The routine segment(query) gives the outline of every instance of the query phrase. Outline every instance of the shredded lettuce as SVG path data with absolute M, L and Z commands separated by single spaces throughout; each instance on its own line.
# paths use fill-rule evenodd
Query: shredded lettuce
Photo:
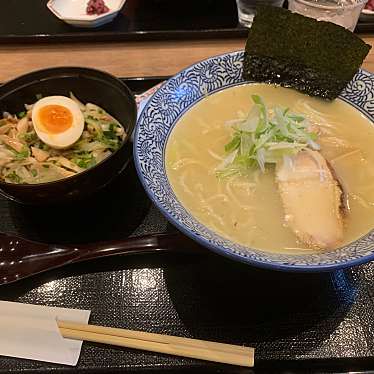
M 269 110 L 262 98 L 258 95 L 252 95 L 253 106 L 249 112 L 248 116 L 242 119 L 235 119 L 228 122 L 233 131 L 231 141 L 225 145 L 225 151 L 226 155 L 222 163 L 217 167 L 216 171 L 218 176 L 225 177 L 237 174 L 245 174 L 257 167 L 264 173 L 266 164 L 273 164 L 283 160 L 289 161 L 291 156 L 296 155 L 301 149 L 311 148 L 318 151 L 320 148 L 317 142 L 317 134 L 309 130 L 309 122 L 303 115 L 292 113 L 289 108 L 284 108 L 277 106 Z

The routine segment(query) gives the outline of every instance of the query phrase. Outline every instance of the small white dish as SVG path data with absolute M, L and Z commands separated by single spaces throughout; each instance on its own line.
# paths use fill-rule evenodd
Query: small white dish
M 99 15 L 87 15 L 86 10 L 88 0 L 49 0 L 47 4 L 48 9 L 58 18 L 66 23 L 76 27 L 92 28 L 101 26 L 112 21 L 120 11 L 125 3 L 126 0 L 105 0 L 105 3 L 109 9 L 109 12 Z

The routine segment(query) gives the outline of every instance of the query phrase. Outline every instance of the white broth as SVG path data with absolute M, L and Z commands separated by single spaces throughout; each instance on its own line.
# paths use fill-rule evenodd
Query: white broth
M 267 251 L 289 253 L 303 253 L 316 250 L 305 247 L 285 223 L 284 211 L 274 176 L 274 167 L 267 165 L 265 173 L 255 172 L 249 176 L 239 176 L 220 178 L 216 177 L 216 169 L 225 155 L 224 147 L 231 139 L 232 129 L 224 123 L 248 113 L 252 106 L 251 95 L 256 94 L 261 96 L 270 108 L 276 105 L 288 107 L 294 112 L 302 114 L 319 127 L 320 134 L 317 141 L 321 146 L 321 153 L 335 170 L 341 184 L 347 192 L 347 207 L 344 219 L 344 239 L 340 245 L 348 244 L 370 231 L 374 226 L 374 128 L 371 121 L 350 105 L 339 99 L 329 102 L 307 96 L 294 90 L 266 84 L 245 84 L 220 91 L 207 97 L 196 104 L 182 116 L 172 131 L 166 147 L 166 168 L 168 178 L 177 197 L 186 209 L 202 223 L 224 237 L 246 246 Z

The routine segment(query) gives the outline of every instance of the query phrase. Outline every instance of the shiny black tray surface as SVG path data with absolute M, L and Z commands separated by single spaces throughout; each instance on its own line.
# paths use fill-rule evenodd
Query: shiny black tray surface
M 31 41 L 35 42 L 76 41 L 106 41 L 160 39 L 231 37 L 247 35 L 247 29 L 238 26 L 238 21 L 235 0 L 191 0 L 187 3 L 182 5 L 179 1 L 165 0 L 127 0 L 120 14 L 111 23 L 98 28 L 92 29 L 77 28 L 66 24 L 54 16 L 46 7 L 47 0 L 7 0 L 5 7 L 7 12 L 0 12 L 0 42 L 18 42 Z
M 115 20 L 111 23 L 95 29 L 85 29 L 73 27 L 56 18 L 46 7 L 47 0 L 7 0 L 2 2 L 2 10 L 0 14 L 0 42 L 4 43 L 27 42 L 104 41 L 173 39 L 190 39 L 247 37 L 248 30 L 239 25 L 235 0 L 191 0 L 182 3 L 174 0 L 127 0 L 122 11 Z M 374 31 L 374 20 L 367 22 L 359 22 L 355 32 L 369 32 Z
M 63 268 L 0 288 L 0 300 L 7 300 L 53 306 L 90 309 L 92 323 L 247 345 L 256 347 L 256 365 L 254 370 L 90 343 L 84 343 L 78 367 L 70 367 L 13 358 L 0 357 L 0 373 L 161 373 L 280 373 L 369 372 L 374 366 L 374 263 L 342 271 L 318 274 L 298 274 L 264 271 L 234 262 L 202 249 L 197 255 L 168 254 L 109 258 Z M 64 243 L 124 238 L 130 235 L 170 231 L 174 230 L 147 198 L 132 165 L 111 186 L 88 200 L 68 206 L 41 207 L 22 207 L 0 198 L 0 231 L 14 232 L 31 239 Z M 157 83 L 156 80 L 126 80 L 132 90 L 141 91 Z

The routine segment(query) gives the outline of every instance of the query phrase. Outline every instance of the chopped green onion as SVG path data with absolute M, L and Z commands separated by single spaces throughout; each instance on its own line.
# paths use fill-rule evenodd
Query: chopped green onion
M 225 145 L 225 151 L 227 152 L 231 152 L 235 150 L 239 147 L 241 141 L 240 137 L 241 136 L 236 134 L 231 141 L 231 142 Z
M 290 112 L 289 108 L 282 108 L 276 105 L 270 113 L 267 108 L 262 98 L 258 95 L 252 95 L 252 99 L 254 104 L 246 118 L 232 120 L 228 123 L 233 130 L 232 139 L 225 146 L 226 158 L 216 170 L 218 176 L 224 177 L 236 174 L 244 174 L 256 167 L 264 172 L 267 163 L 277 163 L 283 159 L 295 155 L 301 150 L 306 148 L 319 149 L 319 145 L 316 142 L 318 135 L 308 130 L 308 120 L 302 115 Z
M 6 174 L 6 178 L 10 180 L 15 183 L 21 183 L 21 179 L 15 171 L 13 171 L 13 172 L 7 175 Z
M 72 161 L 78 166 L 84 169 L 86 169 L 96 165 L 96 160 L 90 152 L 79 152 L 76 157 Z
M 28 143 L 31 143 L 37 140 L 38 138 L 35 132 L 33 131 L 25 133 L 21 136 L 20 137 L 25 141 Z
M 24 146 L 21 152 L 18 152 L 14 151 L 15 155 L 15 159 L 17 160 L 21 160 L 25 159 L 30 156 L 30 153 L 28 147 Z

